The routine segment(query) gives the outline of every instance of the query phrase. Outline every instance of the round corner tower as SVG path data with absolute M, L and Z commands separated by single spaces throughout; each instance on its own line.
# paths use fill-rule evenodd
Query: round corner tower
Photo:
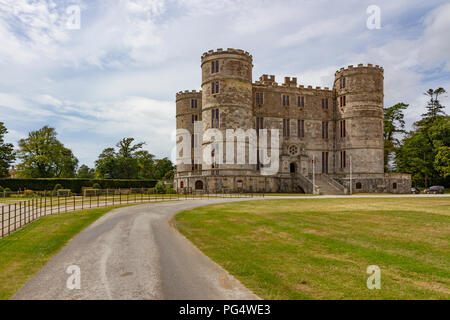
M 194 125 L 195 121 L 201 121 L 202 97 L 202 92 L 194 90 L 190 91 L 181 91 L 176 94 L 176 129 L 184 129 L 188 131 L 191 135 L 194 134 Z M 177 164 L 177 175 L 183 175 L 187 172 L 192 171 L 192 164 L 189 163 Z M 193 157 L 193 152 L 191 152 L 191 157 Z
M 356 67 L 341 68 L 335 75 L 334 89 L 336 100 L 336 152 L 336 173 L 345 175 L 350 172 L 350 158 L 352 162 L 352 173 L 357 174 L 384 174 L 383 109 L 383 103 L 384 95 L 383 91 L 384 71 L 382 67 L 369 64 L 365 66 L 361 64 Z
M 213 165 L 203 165 L 203 170 L 216 170 L 215 174 L 226 175 L 236 175 L 245 174 L 249 171 L 255 170 L 255 165 L 249 164 L 248 149 L 246 147 L 246 160 L 245 164 L 238 164 L 234 160 L 234 164 L 226 163 L 226 150 L 224 143 L 227 129 L 243 129 L 244 131 L 254 128 L 253 113 L 252 84 L 252 73 L 253 63 L 252 56 L 247 52 L 243 50 L 230 48 L 226 50 L 218 49 L 215 51 L 211 50 L 203 54 L 201 58 L 202 78 L 202 119 L 203 133 L 207 130 L 212 128 L 219 129 L 223 136 L 222 141 L 215 141 L 214 143 L 221 143 L 223 154 L 223 164 L 216 158 L 212 159 Z M 211 140 L 207 139 L 203 141 L 203 148 L 211 144 Z M 217 157 L 217 153 L 211 157 Z

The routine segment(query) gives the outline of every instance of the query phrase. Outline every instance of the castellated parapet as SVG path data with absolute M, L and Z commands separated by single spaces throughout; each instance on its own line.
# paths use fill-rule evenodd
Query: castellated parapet
M 333 88 L 312 86 L 301 82 L 297 77 L 286 77 L 278 82 L 274 75 L 264 74 L 253 82 L 253 57 L 248 51 L 230 48 L 206 51 L 201 57 L 202 80 L 201 91 L 184 91 L 176 94 L 177 127 L 194 132 L 193 119 L 200 120 L 203 134 L 213 127 L 222 132 L 225 139 L 227 129 L 278 129 L 280 133 L 279 158 L 279 172 L 268 177 L 261 174 L 264 167 L 260 162 L 240 164 L 216 163 L 217 153 L 211 164 L 187 165 L 178 165 L 174 184 L 179 192 L 295 192 L 348 193 L 351 188 L 353 192 L 381 192 L 408 193 L 411 183 L 409 175 L 391 175 L 383 173 L 383 127 L 384 71 L 382 67 L 372 64 L 349 66 L 336 71 Z M 204 139 L 201 143 L 203 152 L 223 141 Z M 250 156 L 246 147 L 245 157 L 248 162 Z M 223 161 L 228 157 L 224 148 Z

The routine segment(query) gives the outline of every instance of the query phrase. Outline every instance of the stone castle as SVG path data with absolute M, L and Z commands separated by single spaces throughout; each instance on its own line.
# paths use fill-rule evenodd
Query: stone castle
M 252 80 L 253 57 L 248 52 L 236 49 L 217 49 L 203 54 L 201 58 L 202 80 L 201 91 L 184 91 L 176 94 L 176 129 L 186 129 L 194 136 L 194 123 L 200 120 L 203 133 L 212 127 L 224 132 L 228 129 L 276 129 L 280 131 L 279 158 L 279 171 L 273 175 L 261 175 L 264 166 L 258 162 L 254 164 L 203 163 L 192 156 L 192 163 L 176 165 L 175 188 L 180 192 L 296 192 L 330 194 L 340 194 L 366 192 L 410 193 L 411 181 L 409 174 L 384 174 L 383 111 L 383 68 L 377 65 L 361 65 L 342 68 L 336 72 L 333 89 L 299 85 L 296 78 L 285 77 L 283 84 L 277 83 L 274 75 L 262 75 L 256 82 Z M 213 142 L 206 140 L 200 142 L 202 148 Z

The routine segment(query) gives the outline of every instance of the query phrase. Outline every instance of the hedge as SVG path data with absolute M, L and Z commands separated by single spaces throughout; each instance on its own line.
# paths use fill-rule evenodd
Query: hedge
M 14 191 L 24 190 L 27 189 L 36 191 L 53 190 L 56 184 L 60 184 L 65 189 L 69 189 L 75 193 L 81 193 L 83 187 L 91 187 L 96 183 L 100 185 L 102 189 L 134 188 L 152 188 L 156 185 L 157 181 L 153 180 L 136 180 L 114 179 L 80 179 L 58 178 L 52 178 L 48 179 L 0 179 L 0 186 L 4 188 L 8 188 Z

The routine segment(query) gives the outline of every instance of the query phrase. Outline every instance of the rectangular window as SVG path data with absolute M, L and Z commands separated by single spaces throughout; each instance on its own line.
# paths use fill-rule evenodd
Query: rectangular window
M 341 96 L 340 99 L 340 105 L 341 107 L 345 107 L 346 105 L 346 96 Z
M 195 123 L 193 122 L 198 121 L 198 115 L 192 115 L 192 123 Z
M 265 129 L 263 127 L 263 120 L 264 118 L 257 117 L 256 120 L 256 134 L 259 135 L 259 130 Z
M 328 139 L 328 122 L 322 122 L 322 139 Z
M 198 104 L 197 99 L 191 99 L 191 108 L 197 108 Z
M 219 109 L 212 109 L 211 116 L 212 114 L 211 123 L 211 128 L 219 128 Z
M 347 78 L 344 77 L 340 78 L 340 89 L 346 88 L 346 79 Z
M 328 99 L 322 99 L 322 109 L 328 109 Z
M 297 99 L 297 106 L 300 107 L 304 107 L 305 105 L 305 97 L 300 97 L 300 95 Z
M 328 174 L 328 163 L 329 153 L 327 152 L 322 152 L 322 173 Z
M 290 123 L 289 119 L 283 119 L 283 136 L 285 137 L 289 137 L 290 135 Z
M 219 61 L 212 61 L 211 64 L 211 73 L 218 73 L 219 71 Z
M 211 85 L 211 92 L 212 94 L 216 94 L 219 93 L 219 82 L 213 82 Z
M 341 151 L 340 154 L 340 168 L 342 169 L 346 167 L 346 151 Z
M 346 137 L 346 120 L 341 120 L 340 123 L 340 137 L 342 138 Z
M 298 137 L 303 138 L 304 138 L 304 133 L 305 135 L 304 128 L 304 120 L 298 120 Z
M 289 106 L 289 96 L 287 95 L 282 95 L 282 105 L 285 106 Z
M 260 104 L 260 105 L 264 103 L 264 98 L 263 93 L 256 93 L 255 96 L 256 104 Z

